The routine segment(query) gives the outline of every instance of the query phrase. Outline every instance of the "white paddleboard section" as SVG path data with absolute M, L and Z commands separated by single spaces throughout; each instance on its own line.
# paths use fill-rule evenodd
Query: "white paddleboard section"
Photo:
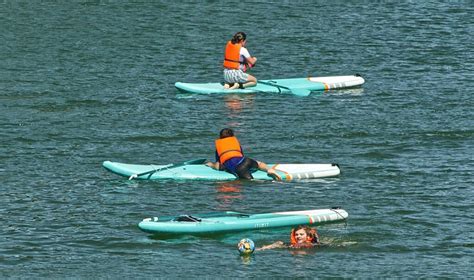
M 336 176 L 340 174 L 340 167 L 336 164 L 277 164 L 272 167 L 276 170 L 285 173 L 286 180 L 301 179 L 310 179 L 328 177 Z
M 348 218 L 348 214 L 345 210 L 338 208 L 334 208 L 330 209 L 323 209 L 313 210 L 297 211 L 277 212 L 273 214 L 280 215 L 301 215 L 308 216 L 310 220 L 310 223 L 328 222 L 335 221 L 344 220 Z
M 366 82 L 365 81 L 361 76 L 357 75 L 352 75 L 350 76 L 341 76 L 319 77 L 308 77 L 309 81 L 323 83 L 325 86 L 327 90 L 333 89 L 354 87 L 362 85 Z

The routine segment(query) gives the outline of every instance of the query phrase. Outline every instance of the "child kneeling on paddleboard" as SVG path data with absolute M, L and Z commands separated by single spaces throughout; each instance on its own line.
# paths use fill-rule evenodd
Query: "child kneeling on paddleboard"
M 257 84 L 257 79 L 252 75 L 245 73 L 247 69 L 251 68 L 255 65 L 257 58 L 251 56 L 245 47 L 246 43 L 246 34 L 243 32 L 237 32 L 229 42 L 228 40 L 225 50 L 225 55 L 223 65 L 224 69 L 223 73 L 225 82 L 224 87 L 226 89 L 231 89 L 244 88 L 254 86 Z
M 311 248 L 317 245 L 320 245 L 319 238 L 316 228 L 312 228 L 308 226 L 304 225 L 300 225 L 292 230 L 290 236 L 290 244 L 288 245 L 281 241 L 278 241 L 272 244 L 261 247 L 256 249 L 256 251 L 271 249 L 280 248 L 293 248 L 297 249 L 304 248 Z
M 269 168 L 266 164 L 244 156 L 241 146 L 232 129 L 228 128 L 225 128 L 220 131 L 220 138 L 215 141 L 216 151 L 216 162 L 207 162 L 206 165 L 217 170 L 224 170 L 233 174 L 239 178 L 246 179 L 253 179 L 252 172 L 258 169 L 268 173 L 269 176 L 273 177 L 277 176 L 274 169 Z

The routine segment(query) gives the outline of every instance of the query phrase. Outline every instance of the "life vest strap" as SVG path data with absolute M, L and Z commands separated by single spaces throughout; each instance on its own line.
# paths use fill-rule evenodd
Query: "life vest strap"
M 233 149 L 231 150 L 227 150 L 223 152 L 220 154 L 219 153 L 219 157 L 220 157 L 225 154 L 229 152 L 233 152 L 233 151 L 241 153 L 241 152 L 242 151 Z
M 226 61 L 233 62 L 241 64 L 245 64 L 245 63 L 240 61 L 239 59 L 239 61 L 225 58 L 224 60 Z

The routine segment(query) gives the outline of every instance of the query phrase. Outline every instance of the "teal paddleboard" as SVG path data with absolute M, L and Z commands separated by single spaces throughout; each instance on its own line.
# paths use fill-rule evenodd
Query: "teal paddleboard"
M 119 175 L 133 179 L 151 180 L 168 179 L 207 180 L 214 180 L 218 181 L 225 180 L 235 180 L 236 176 L 225 171 L 219 171 L 204 165 L 204 160 L 193 160 L 182 163 L 164 165 L 144 164 L 131 164 L 108 161 L 103 161 L 103 167 L 108 170 Z M 276 171 L 278 176 L 277 180 L 309 179 L 336 176 L 340 174 L 340 167 L 336 164 L 268 164 L 269 167 L 273 167 Z M 255 180 L 275 180 L 266 173 L 261 171 L 257 171 L 252 174 Z
M 225 89 L 221 83 L 190 83 L 176 82 L 175 87 L 181 91 L 190 93 L 205 94 L 220 93 L 218 94 L 231 93 L 276 93 L 293 94 L 303 96 L 309 95 L 310 92 L 315 91 L 323 91 L 333 89 L 340 89 L 361 86 L 366 81 L 359 75 L 350 75 L 348 76 L 314 77 L 302 78 L 279 79 L 267 80 L 260 80 L 256 86 L 243 89 L 235 89 L 233 90 Z
M 229 212 L 187 215 L 181 215 L 173 217 L 160 217 L 146 218 L 138 224 L 138 227 L 145 232 L 157 234 L 190 234 L 226 232 L 261 229 L 277 227 L 304 225 L 318 225 L 322 223 L 341 221 L 347 219 L 348 214 L 344 209 L 335 208 L 333 209 L 325 209 L 281 212 L 257 214 L 245 214 L 237 212 Z

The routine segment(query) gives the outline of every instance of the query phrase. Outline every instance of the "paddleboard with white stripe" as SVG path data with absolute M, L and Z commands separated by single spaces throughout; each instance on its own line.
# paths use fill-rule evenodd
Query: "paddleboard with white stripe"
M 293 94 L 301 96 L 306 96 L 315 91 L 324 91 L 328 90 L 349 88 L 356 87 L 363 85 L 365 82 L 364 78 L 357 74 L 355 75 L 319 77 L 297 78 L 282 79 L 260 80 L 256 86 L 240 89 L 235 89 L 233 90 L 225 89 L 221 83 L 192 83 L 176 82 L 175 87 L 183 92 L 199 94 L 204 94 L 247 93 L 274 93 Z
M 234 175 L 225 171 L 219 171 L 211 168 L 203 164 L 195 164 L 190 160 L 191 164 L 169 164 L 165 165 L 145 164 L 131 164 L 108 161 L 104 161 L 102 166 L 109 171 L 128 178 L 132 177 L 137 179 L 148 180 L 173 179 L 180 180 L 213 180 L 218 181 L 233 180 L 238 179 Z M 278 176 L 276 179 L 269 176 L 265 172 L 259 171 L 252 173 L 254 179 L 261 180 L 280 180 L 287 181 L 299 179 L 310 179 L 336 176 L 340 174 L 340 169 L 338 164 L 266 164 L 275 169 Z
M 201 214 L 182 215 L 171 217 L 170 216 L 146 218 L 138 224 L 138 227 L 145 232 L 156 234 L 195 234 L 210 233 L 229 232 L 247 230 L 256 230 L 268 228 L 303 225 L 318 225 L 325 223 L 343 221 L 348 218 L 348 214 L 345 210 L 338 208 L 332 208 L 330 209 L 321 209 L 298 211 L 292 211 L 256 214 L 247 214 L 229 211 L 225 212 Z

